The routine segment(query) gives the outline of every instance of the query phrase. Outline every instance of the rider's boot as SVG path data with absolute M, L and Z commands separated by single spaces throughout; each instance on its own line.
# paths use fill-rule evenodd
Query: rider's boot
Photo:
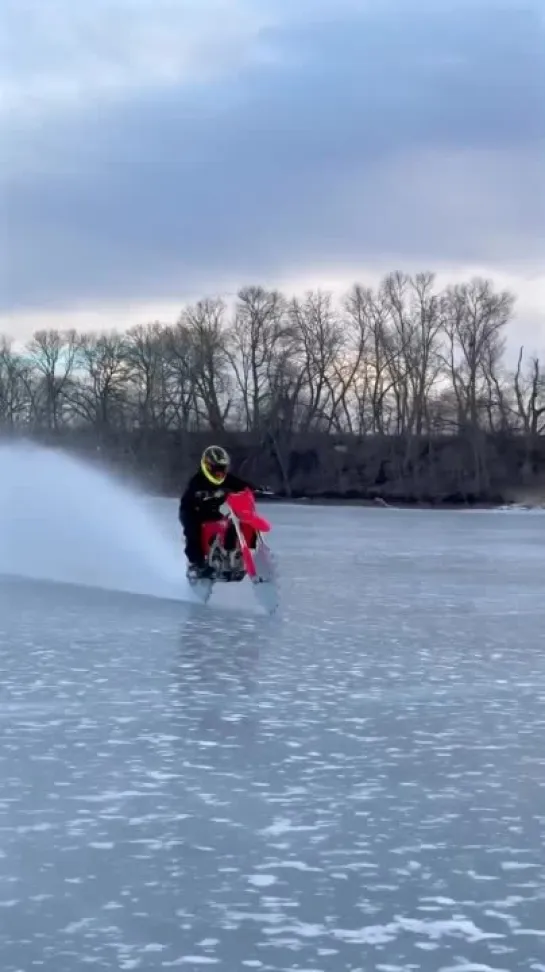
M 187 573 L 189 578 L 194 579 L 203 579 L 210 578 L 213 574 L 212 568 L 208 565 L 204 559 L 200 559 L 189 563 Z

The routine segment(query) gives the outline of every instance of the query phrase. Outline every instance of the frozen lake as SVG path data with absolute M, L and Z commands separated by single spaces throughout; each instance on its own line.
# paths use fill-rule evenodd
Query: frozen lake
M 4 577 L 0 583 L 0 966 L 1 972 L 202 969 L 230 972 L 513 972 L 545 968 L 545 516 L 268 506 L 283 577 L 283 615 L 264 619 L 246 586 L 223 590 L 208 606 Z M 176 503 L 156 502 L 157 517 L 175 524 Z

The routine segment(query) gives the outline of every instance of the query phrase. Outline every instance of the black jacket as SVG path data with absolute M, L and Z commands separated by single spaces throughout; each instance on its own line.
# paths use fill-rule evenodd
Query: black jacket
M 258 487 L 228 472 L 223 484 L 217 486 L 211 483 L 200 468 L 189 481 L 180 501 L 179 512 L 179 520 L 183 526 L 189 522 L 197 522 L 212 521 L 221 519 L 220 506 L 224 503 L 228 493 L 241 491 L 248 488 L 255 492 Z

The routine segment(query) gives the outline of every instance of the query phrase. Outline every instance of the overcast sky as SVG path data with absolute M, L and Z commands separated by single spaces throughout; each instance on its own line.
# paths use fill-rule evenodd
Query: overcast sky
M 0 294 L 0 328 L 18 336 L 37 325 L 118 326 L 175 314 L 183 302 L 205 294 L 232 293 L 242 284 L 259 282 L 293 291 L 308 286 L 344 287 L 391 269 L 435 269 L 447 280 L 484 272 L 520 294 L 520 336 L 545 350 L 545 3 L 539 0 L 210 0 L 1 0 L 0 31 L 0 221 L 5 249 Z

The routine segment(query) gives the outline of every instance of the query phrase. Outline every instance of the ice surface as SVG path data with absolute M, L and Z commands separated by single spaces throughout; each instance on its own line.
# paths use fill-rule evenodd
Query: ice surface
M 196 969 L 322 972 L 511 972 L 545 969 L 545 518 L 428 512 L 267 506 L 283 579 L 283 610 L 278 620 L 261 617 L 248 589 L 225 590 L 207 606 L 19 578 L 3 578 L 0 587 L 0 964 L 1 972 Z M 162 530 L 177 520 L 175 502 L 155 503 Z

